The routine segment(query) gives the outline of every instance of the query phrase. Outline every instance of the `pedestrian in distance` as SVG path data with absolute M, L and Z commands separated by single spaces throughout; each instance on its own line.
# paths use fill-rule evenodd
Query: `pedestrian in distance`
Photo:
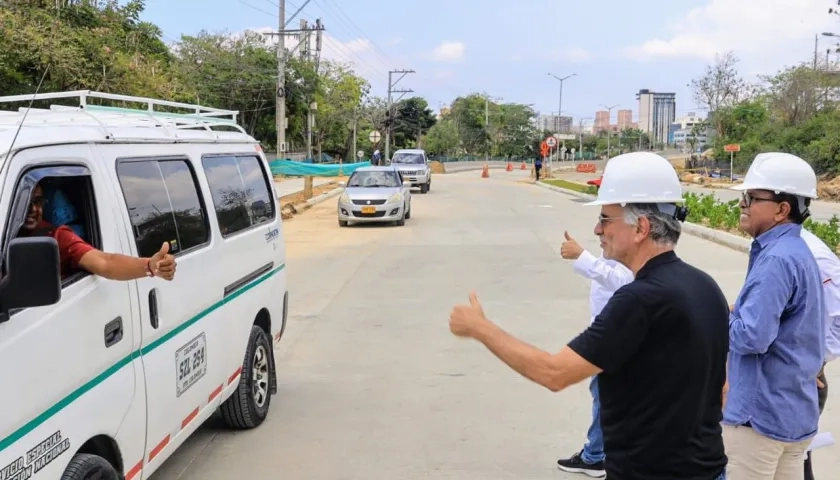
M 590 294 L 590 326 L 594 321 L 596 316 L 601 312 L 608 301 L 619 288 L 633 281 L 633 273 L 623 265 L 613 260 L 604 258 L 602 250 L 600 257 L 596 257 L 582 247 L 568 232 L 564 232 L 565 240 L 561 247 L 561 258 L 574 261 L 573 268 L 575 272 L 591 281 Z M 593 400 L 592 409 L 592 420 L 587 432 L 587 441 L 579 452 L 574 454 L 569 458 L 564 458 L 557 461 L 558 468 L 569 473 L 583 473 L 591 477 L 602 477 L 606 475 L 604 468 L 604 445 L 603 434 L 600 423 L 600 406 L 597 376 L 593 376 L 590 381 L 589 389 Z
M 540 173 L 543 163 L 542 157 L 539 154 L 535 159 L 534 165 L 535 173 L 535 180 L 538 181 L 540 180 Z
M 646 151 L 619 155 L 608 162 L 596 201 L 588 203 L 601 208 L 594 230 L 605 257 L 619 262 L 634 273 L 634 280 L 616 291 L 591 325 L 554 355 L 513 337 L 488 319 L 474 291 L 469 296 L 469 305 L 456 305 L 450 313 L 449 328 L 455 336 L 478 340 L 514 371 L 555 393 L 597 375 L 605 455 L 604 466 L 608 480 L 715 480 L 725 478 L 726 458 L 721 432 L 722 400 L 728 344 L 728 304 L 720 288 L 709 275 L 682 261 L 674 252 L 687 211 L 678 204 L 683 202 L 681 184 L 672 166 L 662 157 Z
M 806 451 L 818 429 L 819 407 L 817 383 L 824 361 L 825 330 L 823 286 L 817 262 L 802 237 L 802 223 L 808 218 L 810 201 L 816 197 L 816 175 L 808 163 L 796 156 L 784 153 L 763 153 L 756 156 L 749 168 L 743 183 L 732 188 L 741 192 L 739 227 L 753 238 L 746 279 L 732 311 L 729 324 L 728 388 L 723 415 L 723 434 L 729 459 L 728 474 L 734 480 L 802 480 Z

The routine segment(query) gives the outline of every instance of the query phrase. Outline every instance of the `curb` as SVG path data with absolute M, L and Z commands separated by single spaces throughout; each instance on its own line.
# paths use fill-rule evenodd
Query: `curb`
M 325 193 L 321 194 L 306 201 L 304 204 L 306 208 L 309 208 L 323 202 L 340 194 L 344 187 L 336 187 L 336 188 Z
M 689 222 L 682 222 L 682 229 L 683 232 L 744 253 L 749 253 L 751 244 L 750 240 L 725 232 L 720 231 L 707 227 Z M 596 197 L 592 195 L 546 184 L 541 182 L 536 182 L 537 186 L 560 193 L 587 200 L 594 200 Z

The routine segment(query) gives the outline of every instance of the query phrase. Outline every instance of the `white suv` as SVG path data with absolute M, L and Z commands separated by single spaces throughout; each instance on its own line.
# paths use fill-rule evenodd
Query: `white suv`
M 391 161 L 391 165 L 398 169 L 405 182 L 410 182 L 412 187 L 419 187 L 423 195 L 431 189 L 431 171 L 428 165 L 428 160 L 425 151 L 421 149 L 401 149 L 394 152 Z

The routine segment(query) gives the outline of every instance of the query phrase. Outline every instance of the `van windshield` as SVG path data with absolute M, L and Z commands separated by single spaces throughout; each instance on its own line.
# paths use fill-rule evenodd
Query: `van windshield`
M 392 160 L 392 164 L 416 164 L 423 165 L 425 162 L 423 154 L 419 153 L 398 152 L 394 154 Z

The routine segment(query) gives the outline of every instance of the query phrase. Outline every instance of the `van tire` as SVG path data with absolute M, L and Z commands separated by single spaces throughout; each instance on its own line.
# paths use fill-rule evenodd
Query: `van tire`
M 267 334 L 259 326 L 252 326 L 237 390 L 221 405 L 220 410 L 223 420 L 228 427 L 235 429 L 250 429 L 259 426 L 267 417 L 271 401 L 270 384 L 269 377 L 275 375 L 272 361 L 268 356 L 273 355 L 272 344 Z M 261 406 L 255 391 L 257 381 L 262 385 L 257 387 L 263 400 Z M 255 373 L 261 378 L 256 378 Z
M 83 453 L 77 453 L 71 460 L 61 477 L 61 480 L 119 480 L 121 476 L 108 461 L 101 457 L 95 455 Z

